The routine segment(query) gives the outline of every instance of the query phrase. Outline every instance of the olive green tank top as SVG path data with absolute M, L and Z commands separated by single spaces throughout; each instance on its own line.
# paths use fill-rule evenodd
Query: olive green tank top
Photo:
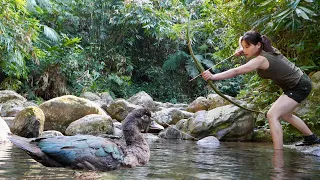
M 276 49 L 274 48 L 275 52 L 267 52 L 262 50 L 261 54 L 260 55 L 264 57 L 268 60 L 269 64 L 269 68 L 265 70 L 259 69 L 257 71 L 258 75 L 262 78 L 266 79 L 270 79 L 272 80 L 280 87 L 285 91 L 290 89 L 294 87 L 298 83 L 300 79 L 303 74 L 303 72 L 291 62 Z

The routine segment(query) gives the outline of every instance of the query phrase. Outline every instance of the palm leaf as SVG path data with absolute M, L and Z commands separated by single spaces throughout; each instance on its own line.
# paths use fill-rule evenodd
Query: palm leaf
M 56 42 L 60 40 L 60 38 L 57 32 L 53 29 L 45 25 L 41 25 L 43 26 L 44 34 L 45 36 L 51 40 Z
M 185 67 L 187 72 L 188 72 L 189 76 L 193 77 L 192 78 L 198 75 L 199 73 L 199 72 L 192 59 L 190 57 L 186 63 Z
M 167 70 L 171 71 L 175 70 L 180 66 L 185 63 L 188 57 L 188 56 L 185 52 L 181 51 L 177 51 L 176 53 L 169 55 L 167 59 L 164 63 L 162 69 L 165 71 L 169 71 Z

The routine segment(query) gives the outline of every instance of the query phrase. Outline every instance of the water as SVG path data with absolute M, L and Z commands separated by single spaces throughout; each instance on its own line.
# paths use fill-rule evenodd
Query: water
M 273 151 L 272 144 L 224 142 L 217 148 L 206 148 L 198 146 L 194 141 L 173 140 L 157 139 L 159 140 L 150 141 L 151 157 L 149 164 L 131 169 L 122 169 L 114 171 L 104 172 L 92 172 L 62 168 L 51 168 L 45 167 L 33 160 L 23 151 L 8 143 L 4 145 L 0 145 L 0 179 L 43 179 L 47 180 L 52 179 L 136 179 L 142 180 L 147 179 L 215 179 L 219 180 L 240 179 L 255 179 L 259 180 L 266 179 L 273 179 L 277 180 L 286 179 L 320 179 L 320 157 L 303 154 L 287 148 L 283 151 Z

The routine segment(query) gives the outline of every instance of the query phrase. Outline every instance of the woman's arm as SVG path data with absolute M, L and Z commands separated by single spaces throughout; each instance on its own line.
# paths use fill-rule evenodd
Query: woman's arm
M 248 62 L 247 63 L 236 68 L 231 69 L 217 74 L 213 74 L 209 71 L 205 71 L 202 73 L 202 77 L 206 80 L 219 80 L 228 79 L 239 75 L 248 73 L 260 68 L 261 69 L 265 69 L 265 63 L 268 62 L 266 58 L 262 56 L 258 56 L 258 57 L 252 59 Z

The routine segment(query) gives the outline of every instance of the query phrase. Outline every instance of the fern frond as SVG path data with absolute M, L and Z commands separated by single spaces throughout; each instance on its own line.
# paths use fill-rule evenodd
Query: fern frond
M 13 52 L 15 53 L 10 53 L 9 63 L 10 62 L 12 62 L 12 64 L 15 64 L 19 66 L 19 67 L 23 67 L 24 65 L 23 57 L 21 53 L 21 52 L 16 50 L 16 51 Z

